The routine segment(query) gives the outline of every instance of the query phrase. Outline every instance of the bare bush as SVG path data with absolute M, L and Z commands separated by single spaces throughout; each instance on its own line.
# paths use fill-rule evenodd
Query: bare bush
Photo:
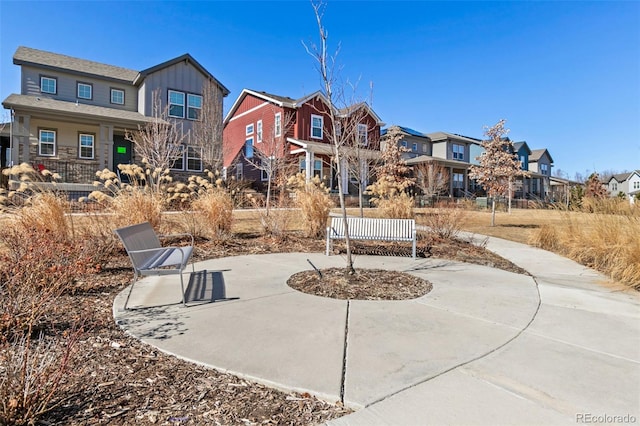
M 448 239 L 456 238 L 461 231 L 466 213 L 462 208 L 440 208 L 438 209 L 429 209 L 424 216 L 419 217 L 418 223 L 426 227 L 428 233 L 433 234 L 441 238 Z
M 388 218 L 402 218 L 409 219 L 414 217 L 414 198 L 403 192 L 402 192 L 400 193 L 395 193 L 382 198 L 378 198 L 376 202 L 378 213 L 381 217 Z
M 290 179 L 289 183 L 295 190 L 295 205 L 301 209 L 301 213 L 305 227 L 305 232 L 308 237 L 319 237 L 324 235 L 330 210 L 334 205 L 328 194 L 328 190 L 320 180 L 319 178 L 315 177 L 310 181 L 306 181 L 305 175 L 300 173 Z

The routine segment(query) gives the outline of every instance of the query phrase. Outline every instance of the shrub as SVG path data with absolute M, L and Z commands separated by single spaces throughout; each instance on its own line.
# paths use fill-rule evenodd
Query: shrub
M 223 188 L 212 188 L 200 194 L 192 203 L 193 208 L 199 216 L 203 219 L 210 236 L 217 239 L 227 236 L 231 230 L 232 222 L 233 202 L 231 197 Z
M 266 209 L 264 206 L 264 200 L 261 198 L 253 196 L 249 196 L 249 199 L 253 206 L 258 212 L 263 234 L 280 239 L 286 238 L 286 233 L 291 222 L 292 218 L 292 211 L 288 208 L 289 204 L 284 194 L 281 194 L 279 198 L 273 203 L 273 207 Z
M 301 173 L 289 178 L 289 185 L 295 189 L 295 205 L 301 209 L 301 214 L 305 227 L 306 236 L 313 238 L 323 236 L 325 231 L 330 210 L 334 205 L 328 194 L 328 190 L 324 185 L 319 178 L 315 177 L 310 181 L 306 181 L 305 175 Z
M 429 209 L 424 216 L 420 216 L 418 219 L 418 223 L 427 227 L 427 232 L 435 235 L 441 238 L 447 239 L 456 238 L 461 230 L 466 213 L 462 208 L 439 208 L 437 209 Z
M 380 198 L 376 199 L 375 203 L 378 209 L 378 212 L 381 217 L 390 218 L 414 218 L 414 198 L 403 192 L 401 193 L 396 193 L 385 198 Z

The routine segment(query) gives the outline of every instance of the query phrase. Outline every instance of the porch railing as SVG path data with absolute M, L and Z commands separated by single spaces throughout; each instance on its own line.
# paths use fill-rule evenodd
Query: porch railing
M 80 163 L 67 161 L 47 160 L 40 159 L 32 164 L 35 170 L 40 171 L 45 169 L 53 173 L 57 173 L 61 178 L 61 182 L 66 183 L 71 183 L 92 184 L 96 179 L 96 173 L 98 170 L 98 166 L 94 164 Z

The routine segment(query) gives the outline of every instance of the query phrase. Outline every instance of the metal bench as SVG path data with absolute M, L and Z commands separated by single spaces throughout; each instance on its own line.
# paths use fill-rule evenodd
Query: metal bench
M 389 241 L 412 242 L 412 256 L 416 260 L 416 225 L 414 219 L 388 219 L 348 217 L 347 221 L 350 239 L 357 240 L 376 240 Z M 345 239 L 344 224 L 344 219 L 340 217 L 332 217 L 330 226 L 327 228 L 326 237 L 326 255 L 329 256 L 333 240 L 338 239 Z
M 190 260 L 194 244 L 194 240 L 192 234 L 178 234 L 158 236 L 149 222 L 137 224 L 114 230 L 122 242 L 133 265 L 134 277 L 124 307 L 126 309 L 133 287 L 139 276 L 179 274 L 182 292 L 182 304 L 186 306 L 183 272 Z M 160 238 L 177 237 L 179 236 L 190 236 L 191 242 L 190 246 L 174 247 L 161 247 Z M 192 263 L 193 273 L 196 269 Z

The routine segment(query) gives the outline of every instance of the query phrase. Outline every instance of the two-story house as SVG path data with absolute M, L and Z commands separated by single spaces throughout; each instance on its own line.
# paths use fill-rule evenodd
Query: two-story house
M 443 167 L 447 170 L 449 178 L 449 187 L 446 195 L 456 197 L 462 197 L 475 190 L 474 182 L 469 179 L 468 174 L 472 162 L 472 158 L 480 145 L 480 139 L 445 132 L 423 133 L 401 126 L 397 126 L 403 136 L 399 144 L 408 151 L 404 154 L 407 165 L 412 166 L 424 163 L 434 163 Z
M 261 189 L 269 177 L 263 164 L 274 159 L 287 159 L 294 164 L 294 171 L 304 172 L 309 180 L 314 175 L 323 180 L 330 189 L 337 190 L 337 171 L 333 160 L 334 154 L 332 115 L 337 121 L 335 131 L 338 138 L 344 138 L 346 143 L 352 125 L 357 142 L 358 157 L 365 165 L 370 164 L 367 160 L 378 158 L 380 153 L 380 127 L 384 124 L 371 108 L 365 103 L 342 109 L 335 109 L 331 115 L 327 100 L 320 91 L 298 99 L 248 89 L 244 89 L 234 103 L 224 119 L 223 141 L 224 145 L 224 164 L 226 175 L 253 182 L 256 189 Z M 348 164 L 344 162 L 341 166 L 342 186 L 345 192 L 349 193 L 351 172 Z M 363 171 L 363 185 L 367 184 L 366 180 L 367 172 Z
M 635 171 L 613 175 L 607 183 L 608 190 L 610 197 L 615 197 L 622 193 L 628 199 L 631 204 L 634 204 L 636 196 L 640 193 L 640 170 L 635 170 Z
M 529 166 L 528 170 L 530 173 L 530 189 L 529 194 L 533 195 L 534 198 L 547 199 L 551 198 L 551 170 L 553 166 L 553 160 L 548 150 L 543 148 L 544 149 L 534 149 L 529 156 Z
M 64 182 L 75 184 L 89 184 L 95 179 L 95 172 L 106 168 L 116 171 L 119 164 L 140 161 L 134 155 L 135 148 L 125 135 L 152 121 L 152 99 L 155 92 L 159 98 L 162 108 L 167 108 L 169 117 L 186 135 L 182 158 L 176 158 L 174 166 L 184 172 L 199 172 L 202 168 L 199 153 L 190 147 L 190 136 L 194 122 L 199 119 L 205 100 L 202 93 L 205 82 L 211 82 L 219 93 L 214 102 L 219 102 L 220 122 L 222 118 L 222 100 L 230 91 L 188 53 L 158 65 L 139 71 L 26 47 L 19 47 L 13 56 L 13 63 L 21 67 L 21 94 L 11 94 L 2 103 L 5 108 L 11 110 L 12 118 L 10 140 L 10 163 L 16 164 L 24 162 L 60 173 Z

